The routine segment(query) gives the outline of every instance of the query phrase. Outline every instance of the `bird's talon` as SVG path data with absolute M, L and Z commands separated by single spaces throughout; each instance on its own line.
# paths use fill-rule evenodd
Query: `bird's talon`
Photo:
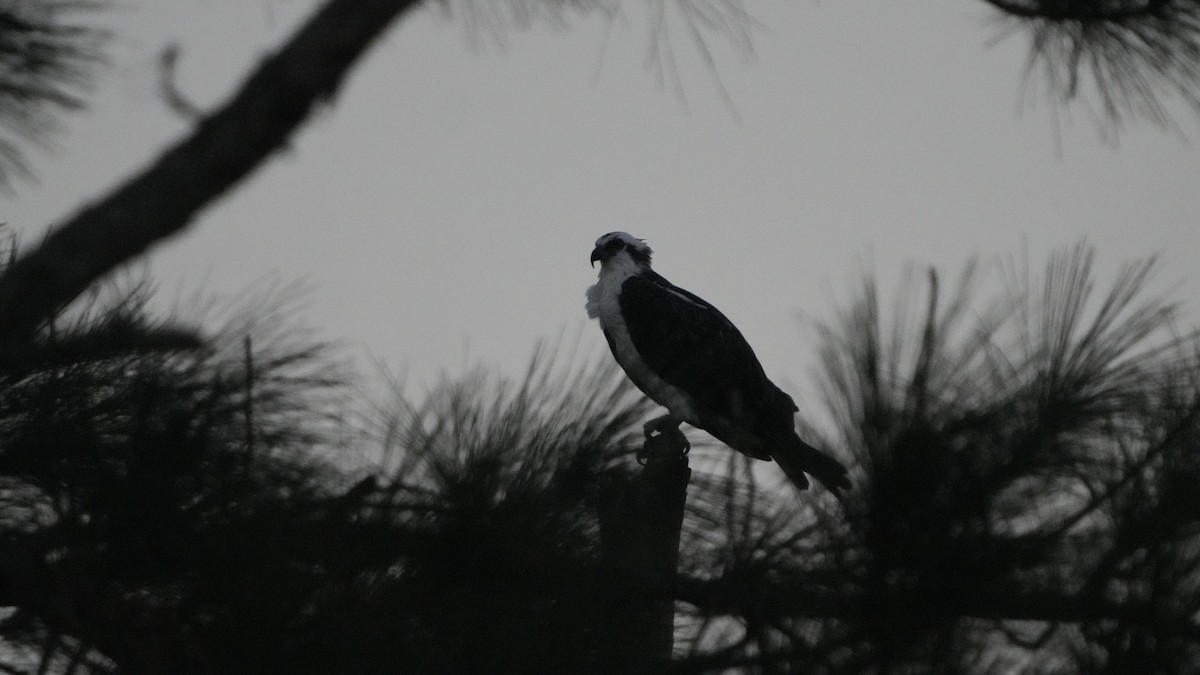
M 645 423 L 643 428 L 645 439 L 651 439 L 660 436 L 663 432 L 657 419 L 652 421 Z

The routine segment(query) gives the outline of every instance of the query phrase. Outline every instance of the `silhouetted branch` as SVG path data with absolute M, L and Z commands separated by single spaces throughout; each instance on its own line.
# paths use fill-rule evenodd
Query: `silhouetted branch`
M 161 97 L 170 109 L 182 118 L 193 123 L 200 122 L 204 116 L 204 111 L 185 96 L 178 87 L 176 80 L 177 65 L 181 54 L 179 44 L 171 44 L 164 48 L 160 54 L 159 67 L 159 88 Z
M 199 212 L 251 172 L 284 143 L 319 103 L 333 97 L 351 68 L 368 47 L 401 13 L 419 4 L 417 0 L 331 0 L 321 7 L 282 49 L 261 64 L 230 102 L 200 123 L 194 132 L 117 190 L 55 228 L 42 244 L 19 258 L 0 279 L 0 352 L 21 349 L 36 327 L 76 297 L 94 281 L 166 237 L 183 230 Z
M 984 0 L 1019 23 L 1032 36 L 1027 72 L 1031 75 L 1040 62 L 1051 92 L 1064 102 L 1079 98 L 1096 97 L 1106 120 L 1117 125 L 1128 115 L 1139 115 L 1166 126 L 1172 119 L 1163 98 L 1173 95 L 1195 110 L 1200 110 L 1200 4 L 1193 0 Z
M 972 617 L 980 619 L 1053 623 L 1079 623 L 1112 620 L 1161 621 L 1169 625 L 1172 632 L 1192 640 L 1200 640 L 1200 624 L 1189 614 L 1170 616 L 1149 605 L 1125 604 L 1104 599 L 1095 595 L 1075 595 L 1055 589 L 1036 591 L 1010 589 L 980 589 L 970 594 L 941 598 L 896 596 L 889 605 L 902 614 L 909 613 L 909 621 L 922 622 L 939 617 Z M 803 580 L 778 582 L 752 587 L 727 579 L 680 578 L 673 597 L 716 615 L 784 618 L 789 617 L 860 619 L 869 604 L 865 595 L 810 588 Z
M 1040 18 L 1057 21 L 1120 21 L 1158 16 L 1172 0 L 984 0 L 1010 15 L 1028 18 Z

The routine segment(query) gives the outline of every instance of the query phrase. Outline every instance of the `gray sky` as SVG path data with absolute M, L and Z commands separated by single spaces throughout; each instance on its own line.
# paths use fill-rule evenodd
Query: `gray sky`
M 267 277 L 314 282 L 307 320 L 360 355 L 382 360 L 419 388 L 477 361 L 517 372 L 538 339 L 584 331 L 586 349 L 603 349 L 597 326 L 585 323 L 584 289 L 595 280 L 586 260 L 596 236 L 622 228 L 653 245 L 657 271 L 715 304 L 740 326 L 775 379 L 796 385 L 808 379 L 815 346 L 799 315 L 828 317 L 866 267 L 893 281 L 904 262 L 958 268 L 971 252 L 988 257 L 1028 248 L 1034 261 L 1085 236 L 1096 245 L 1105 271 L 1128 257 L 1162 253 L 1161 287 L 1174 286 L 1194 322 L 1200 283 L 1195 267 L 1200 248 L 1200 149 L 1141 121 L 1123 131 L 1117 145 L 1103 143 L 1085 105 L 1063 114 L 1021 82 L 1026 43 L 1022 32 L 990 45 L 1002 27 L 987 6 L 975 0 L 782 2 L 749 3 L 761 27 L 752 34 L 753 56 L 714 36 L 717 77 L 706 67 L 679 20 L 668 21 L 679 85 L 657 78 L 643 2 L 627 0 L 616 22 L 596 14 L 565 29 L 510 31 L 473 47 L 464 24 L 428 10 L 408 17 L 371 53 L 333 105 L 304 130 L 289 150 L 197 220 L 187 233 L 153 250 L 149 266 L 168 300 L 203 287 L 216 294 L 232 293 Z M 5 216 L 28 244 L 87 200 L 98 196 L 188 130 L 156 97 L 157 55 L 171 41 L 183 47 L 178 87 L 202 107 L 220 103 L 267 48 L 278 43 L 314 4 L 312 0 L 130 0 L 106 19 L 117 33 L 113 62 L 99 81 L 95 109 L 75 117 L 51 154 L 35 157 L 39 185 L 21 185 Z M 1196 116 L 1183 110 L 1178 117 L 1184 137 L 1198 138 Z

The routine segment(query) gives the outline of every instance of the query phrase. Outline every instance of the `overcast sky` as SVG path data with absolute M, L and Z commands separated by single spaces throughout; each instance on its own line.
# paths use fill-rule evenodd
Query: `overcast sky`
M 892 282 L 905 262 L 958 268 L 972 252 L 987 258 L 1028 248 L 1034 261 L 1085 236 L 1096 245 L 1105 271 L 1127 258 L 1162 253 L 1161 287 L 1174 286 L 1193 323 L 1199 306 L 1200 154 L 1195 113 L 1180 112 L 1181 136 L 1141 122 L 1125 129 L 1116 145 L 1104 143 L 1085 106 L 1059 112 L 1021 80 L 1027 41 L 1021 32 L 1004 38 L 994 12 L 978 0 L 894 0 L 760 1 L 747 4 L 761 25 L 751 34 L 753 53 L 713 35 L 716 74 L 706 66 L 677 16 L 667 22 L 678 83 L 658 75 L 643 1 L 627 0 L 615 21 L 597 14 L 560 29 L 544 26 L 487 37 L 432 9 L 411 14 L 370 53 L 335 102 L 302 131 L 290 148 L 197 220 L 188 232 L 155 248 L 148 263 L 167 300 L 202 289 L 230 294 L 267 278 L 310 280 L 314 286 L 306 319 L 359 357 L 381 360 L 421 388 L 476 361 L 517 372 L 538 339 L 584 332 L 586 349 L 603 349 L 598 328 L 584 319 L 584 292 L 596 274 L 587 261 L 594 239 L 611 230 L 627 230 L 651 243 L 659 273 L 713 302 L 741 327 L 773 377 L 795 391 L 809 376 L 816 346 L 800 316 L 829 317 L 865 268 Z M 309 0 L 128 0 L 104 19 L 114 28 L 113 61 L 101 75 L 92 111 L 73 117 L 52 152 L 35 156 L 36 185 L 20 185 L 4 216 L 28 244 L 87 200 L 98 197 L 189 129 L 157 96 L 157 54 L 173 41 L 183 49 L 177 85 L 203 108 L 220 104 L 267 49 L 279 43 L 315 3 Z

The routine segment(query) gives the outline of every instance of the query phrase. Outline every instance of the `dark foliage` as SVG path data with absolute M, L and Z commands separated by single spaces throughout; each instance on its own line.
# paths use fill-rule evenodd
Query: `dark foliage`
M 113 194 L 63 224 L 46 243 L 7 267 L 0 283 L 0 596 L 3 669 L 13 672 L 597 672 L 597 608 L 612 588 L 599 585 L 595 486 L 606 472 L 628 471 L 645 405 L 610 367 L 569 378 L 539 361 L 518 385 L 480 379 L 451 384 L 382 425 L 383 450 L 377 471 L 347 471 L 340 453 L 364 451 L 338 421 L 337 381 L 321 348 L 270 330 L 271 322 L 232 325 L 210 336 L 149 320 L 137 301 L 67 320 L 50 319 L 100 277 L 184 225 L 279 147 L 318 101 L 330 99 L 364 48 L 415 2 L 332 0 L 191 136 Z M 1055 257 L 1041 287 L 1012 266 L 1005 301 L 979 309 L 965 284 L 947 304 L 933 288 L 919 312 L 904 298 L 888 329 L 873 283 L 826 334 L 825 383 L 841 447 L 856 461 L 856 489 L 840 507 L 817 493 L 802 498 L 765 489 L 732 453 L 693 477 L 677 582 L 653 593 L 679 601 L 677 669 L 682 671 L 903 672 L 1186 672 L 1200 657 L 1200 566 L 1194 486 L 1200 466 L 1200 343 L 1171 333 L 1172 307 L 1140 299 L 1150 266 L 1132 265 L 1093 309 L 1090 251 Z M 1035 62 L 1044 57 L 1063 96 L 1075 97 L 1088 71 L 1110 119 L 1141 112 L 1161 120 L 1163 89 L 1196 103 L 1196 4 L 1192 2 L 993 2 L 1033 31 Z M 0 0 L 0 123 L 24 140 L 41 139 L 54 111 L 77 106 L 98 35 L 64 19 L 89 2 Z M 740 2 L 684 2 L 695 25 L 745 30 Z M 0 170 L 20 167 L 13 140 L 0 139 Z
M 9 672 L 348 673 L 602 672 L 607 599 L 628 591 L 677 602 L 675 671 L 826 672 L 1186 672 L 1200 656 L 1200 514 L 1192 494 L 1200 461 L 1200 342 L 1172 331 L 1172 306 L 1143 296 L 1151 265 L 1134 264 L 1093 300 L 1092 253 L 1081 247 L 1053 258 L 1041 283 L 1022 265 L 1007 264 L 1000 300 L 979 304 L 975 265 L 945 299 L 934 276 L 923 300 L 910 283 L 889 315 L 870 282 L 837 322 L 824 328 L 823 377 L 837 446 L 853 461 L 855 489 L 840 503 L 821 491 L 799 494 L 762 485 L 740 456 L 696 439 L 676 581 L 646 588 L 602 574 L 598 500 L 608 476 L 641 470 L 634 462 L 648 405 L 609 364 L 565 370 L 541 353 L 519 382 L 477 374 L 438 389 L 418 405 L 389 401 L 369 428 L 353 432 L 340 419 L 346 405 L 327 354 L 256 306 L 207 338 L 149 321 L 136 297 L 109 310 L 84 312 L 43 336 L 43 357 L 0 375 L 0 576 L 2 663 Z M 165 343 L 145 336 L 193 336 Z
M 1185 672 L 1195 663 L 1200 645 L 1197 512 L 1179 490 L 1191 480 L 1200 448 L 1200 340 L 1172 332 L 1173 308 L 1162 302 L 1142 299 L 1151 263 L 1126 266 L 1107 293 L 1093 299 L 1093 253 L 1082 246 L 1052 258 L 1043 283 L 1033 285 L 1028 268 L 1007 265 L 1005 294 L 980 309 L 974 301 L 975 267 L 969 267 L 955 295 L 943 301 L 933 275 L 927 303 L 915 302 L 910 283 L 889 320 L 871 282 L 838 323 L 825 328 L 824 381 L 836 428 L 858 462 L 857 491 L 845 500 L 846 515 L 794 512 L 781 524 L 778 507 L 753 509 L 760 534 L 739 556 L 734 554 L 719 576 L 698 575 L 690 600 L 710 626 L 715 612 L 727 617 L 725 649 L 699 657 L 705 668 L 734 664 L 767 672 Z
M 18 146 L 18 139 L 39 142 L 56 126 L 56 112 L 82 108 L 90 69 L 101 60 L 99 47 L 103 37 L 101 32 L 88 27 L 81 20 L 82 15 L 101 6 L 102 2 L 91 0 L 0 0 L 0 127 L 11 133 L 0 136 L 0 185 L 6 184 L 14 171 L 24 172 L 25 164 Z
M 1162 125 L 1172 125 L 1171 102 L 1178 102 L 1200 111 L 1200 3 L 1195 0 L 987 0 L 1031 38 L 1027 73 L 1035 77 L 1039 69 L 1052 97 L 1064 103 L 1080 99 L 1094 104 L 1098 119 L 1114 128 L 1131 118 L 1145 118 Z
M 6 667 L 15 672 L 66 671 L 142 673 L 387 672 L 596 672 L 594 609 L 598 597 L 595 479 L 614 459 L 634 452 L 637 423 L 649 409 L 611 367 L 586 369 L 567 382 L 539 359 L 518 385 L 483 377 L 445 386 L 418 408 L 395 401 L 375 437 L 382 439 L 375 471 L 345 470 L 366 446 L 346 447 L 347 427 L 333 420 L 341 401 L 323 350 L 270 328 L 279 318 L 258 305 L 240 313 L 209 341 L 153 348 L 53 350 L 58 342 L 82 345 L 111 324 L 147 324 L 136 300 L 87 314 L 45 338 L 52 358 L 0 378 L 0 537 L 0 602 L 13 609 L 1 624 Z
M 133 348 L 115 349 L 108 337 L 119 324 L 126 335 L 162 336 L 162 329 L 137 330 L 142 314 L 137 302 L 127 302 L 106 311 L 86 314 L 45 339 L 52 357 L 33 367 L 0 374 L 0 476 L 4 476 L 0 502 L 5 553 L 0 568 L 0 598 L 15 609 L 2 625 L 16 663 L 78 660 L 102 671 L 115 662 L 124 672 L 218 672 L 229 662 L 242 668 L 295 636 L 282 634 L 286 621 L 303 611 L 326 574 L 321 565 L 335 552 L 313 537 L 318 532 L 336 542 L 324 513 L 335 474 L 311 452 L 325 433 L 313 407 L 315 391 L 333 384 L 318 348 L 277 341 L 287 336 L 260 335 L 274 350 L 254 357 L 251 377 L 241 343 L 201 345 L 195 338 L 149 349 L 140 338 Z M 253 432 L 245 424 L 252 413 Z

